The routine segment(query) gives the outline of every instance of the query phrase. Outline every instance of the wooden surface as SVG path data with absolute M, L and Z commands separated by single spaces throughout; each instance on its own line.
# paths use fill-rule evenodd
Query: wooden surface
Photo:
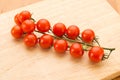
M 107 0 L 116 11 L 120 14 L 120 0 Z
M 20 7 L 27 6 L 25 5 L 31 4 L 42 0 L 0 0 L 0 13 L 3 13 L 11 10 L 16 9 Z
M 119 75 L 120 75 L 120 58 L 119 60 L 120 54 L 120 26 L 120 17 L 108 3 L 107 1 L 103 0 L 94 0 L 90 1 L 86 0 L 58 0 L 60 1 L 54 0 L 45 0 L 47 1 L 42 1 L 32 5 L 8 12 L 0 15 L 0 33 L 1 31 L 0 37 L 1 35 L 0 42 L 0 80 L 42 80 L 94 80 L 109 80 Z M 105 47 L 115 47 L 116 49 L 111 55 L 109 59 L 97 64 L 91 63 L 88 58 L 87 53 L 85 53 L 83 57 L 81 59 L 77 60 L 73 59 L 69 54 L 69 52 L 66 52 L 66 54 L 61 56 L 56 53 L 53 49 L 48 50 L 44 50 L 37 46 L 34 48 L 30 49 L 25 47 L 22 41 L 22 40 L 17 41 L 13 39 L 14 38 L 10 35 L 10 31 L 13 25 L 15 24 L 13 20 L 14 15 L 23 10 L 28 10 L 32 12 L 35 19 L 38 20 L 41 18 L 45 18 L 49 20 L 51 22 L 51 26 L 57 22 L 62 22 L 66 24 L 66 26 L 73 24 L 74 24 L 78 25 L 81 31 L 82 31 L 87 28 L 92 28 L 100 38 L 100 43 Z

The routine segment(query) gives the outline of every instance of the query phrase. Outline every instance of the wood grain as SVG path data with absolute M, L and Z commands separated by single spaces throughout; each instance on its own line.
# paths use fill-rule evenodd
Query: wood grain
M 9 0 L 11 1 L 7 0 L 0 0 L 0 14 L 11 10 L 16 9 L 20 7 L 27 6 L 25 5 L 31 4 L 42 0 Z
M 29 6 L 23 7 L 19 9 L 8 12 L 0 15 L 0 33 L 1 31 L 0 37 L 1 35 L 0 42 L 0 80 L 42 80 L 94 80 L 110 80 L 115 77 L 119 75 L 120 75 L 120 58 L 119 60 L 120 54 L 120 26 L 120 17 L 108 3 L 104 0 L 91 0 L 93 1 L 83 0 L 45 0 Z M 37 21 L 41 18 L 45 18 L 49 20 L 50 21 L 52 26 L 57 22 L 62 22 L 66 24 L 66 26 L 72 25 L 73 24 L 78 25 L 81 31 L 81 33 L 84 29 L 88 28 L 92 28 L 99 37 L 100 42 L 102 46 L 107 47 L 115 47 L 116 49 L 111 55 L 109 59 L 96 64 L 95 63 L 91 63 L 86 52 L 82 58 L 77 60 L 72 58 L 71 57 L 67 51 L 65 55 L 58 55 L 53 49 L 45 50 L 41 49 L 38 45 L 34 48 L 29 48 L 25 47 L 23 41 L 21 40 L 14 40 L 12 36 L 10 35 L 10 31 L 13 25 L 15 25 L 14 21 L 13 20 L 14 15 L 23 10 L 28 10 L 32 12 L 34 14 L 32 15 Z
M 116 11 L 120 14 L 120 0 L 107 0 Z

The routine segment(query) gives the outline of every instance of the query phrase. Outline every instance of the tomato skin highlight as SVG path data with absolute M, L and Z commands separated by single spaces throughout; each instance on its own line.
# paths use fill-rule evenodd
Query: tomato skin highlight
M 78 27 L 76 25 L 72 25 L 68 27 L 66 33 L 68 38 L 72 39 L 76 39 L 79 35 L 80 31 Z
M 14 17 L 14 22 L 18 25 L 20 26 L 21 25 L 21 21 L 20 23 L 19 18 L 20 14 L 16 14 Z
M 25 21 L 26 20 L 31 18 L 31 13 L 29 11 L 25 10 L 20 13 L 18 18 L 21 23 Z
M 64 53 L 67 49 L 68 48 L 68 44 L 66 40 L 56 40 L 54 44 L 54 48 L 56 52 L 60 53 Z
M 82 40 L 85 42 L 89 43 L 93 41 L 95 37 L 95 35 L 94 31 L 90 29 L 87 29 L 83 31 L 82 34 Z
M 22 37 L 23 33 L 23 32 L 20 26 L 16 25 L 11 29 L 11 34 L 14 38 L 18 39 Z
M 83 56 L 84 52 L 81 44 L 77 43 L 73 43 L 70 48 L 70 52 L 71 56 L 75 58 L 79 58 Z
M 53 43 L 53 37 L 52 36 L 48 34 L 45 34 L 41 36 L 39 40 L 39 44 L 42 48 L 47 49 L 51 47 L 52 47 Z
M 53 33 L 57 36 L 61 37 L 65 34 L 66 30 L 66 26 L 62 23 L 56 23 L 53 27 Z
M 50 29 L 50 24 L 48 20 L 46 19 L 40 19 L 37 23 L 37 29 L 41 32 L 48 32 Z
M 90 60 L 94 62 L 100 62 L 102 59 L 104 55 L 104 51 L 103 48 L 102 48 L 98 46 L 95 46 L 91 48 L 88 54 Z
M 35 29 L 35 23 L 31 20 L 25 20 L 22 24 L 21 26 L 24 33 L 30 33 L 34 31 Z
M 29 34 L 27 34 L 24 38 L 24 44 L 28 47 L 34 47 L 37 43 L 37 36 L 35 34 L 31 33 Z

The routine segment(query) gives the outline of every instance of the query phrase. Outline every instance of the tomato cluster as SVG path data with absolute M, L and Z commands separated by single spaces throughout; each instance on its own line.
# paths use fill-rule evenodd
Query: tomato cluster
M 83 56 L 85 50 L 87 49 L 83 48 L 83 46 L 87 44 L 91 44 L 94 40 L 95 38 L 95 34 L 93 30 L 91 29 L 87 29 L 82 32 L 80 37 L 80 31 L 79 27 L 75 25 L 71 25 L 67 28 L 66 29 L 66 25 L 62 23 L 57 23 L 54 25 L 53 26 L 53 30 L 50 23 L 47 19 L 41 19 L 39 20 L 35 23 L 31 17 L 32 16 L 30 12 L 28 11 L 23 11 L 15 15 L 14 20 L 14 22 L 17 24 L 11 29 L 11 33 L 14 38 L 18 39 L 23 37 L 24 43 L 25 45 L 29 47 L 33 47 L 38 43 L 41 48 L 46 49 L 51 48 L 53 46 L 55 51 L 59 53 L 64 53 L 69 50 L 72 57 L 77 58 L 79 58 Z M 100 62 L 104 56 L 104 49 L 102 47 L 98 46 L 89 46 L 91 47 L 89 51 L 88 49 L 88 55 L 91 61 L 96 62 Z M 36 36 L 36 32 L 43 34 L 41 37 Z M 67 41 L 71 41 L 73 42 L 72 45 L 69 45 Z

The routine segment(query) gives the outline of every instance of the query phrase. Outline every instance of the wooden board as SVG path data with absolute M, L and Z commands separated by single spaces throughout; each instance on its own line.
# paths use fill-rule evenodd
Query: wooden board
M 120 14 L 120 0 L 107 0 L 116 11 Z
M 0 14 L 11 10 L 16 9 L 20 7 L 26 6 L 26 5 L 34 3 L 39 1 L 41 0 L 10 0 L 9 2 L 6 0 L 0 0 Z
M 5 13 L 0 15 L 0 68 L 0 80 L 101 80 L 101 79 L 105 80 L 109 80 L 119 75 L 120 75 L 120 41 L 120 17 L 108 3 L 107 1 L 103 0 L 72 0 L 44 0 L 46 1 L 41 1 L 35 4 L 30 5 L 22 8 Z M 13 20 L 14 15 L 23 10 L 28 10 L 32 12 L 33 13 L 33 17 L 37 20 L 44 18 L 48 19 L 51 23 L 52 27 L 56 22 L 62 22 L 66 24 L 66 26 L 72 25 L 73 24 L 78 25 L 81 31 L 82 31 L 87 28 L 92 28 L 98 36 L 99 36 L 101 45 L 105 47 L 115 47 L 116 49 L 111 55 L 109 59 L 96 64 L 91 63 L 88 57 L 87 53 L 86 52 L 82 58 L 78 60 L 71 58 L 71 57 L 67 51 L 66 54 L 62 56 L 58 55 L 53 49 L 48 50 L 44 50 L 37 46 L 34 48 L 30 49 L 25 47 L 25 46 L 22 40 L 18 40 L 18 41 L 14 40 L 10 33 L 11 27 L 15 24 Z

